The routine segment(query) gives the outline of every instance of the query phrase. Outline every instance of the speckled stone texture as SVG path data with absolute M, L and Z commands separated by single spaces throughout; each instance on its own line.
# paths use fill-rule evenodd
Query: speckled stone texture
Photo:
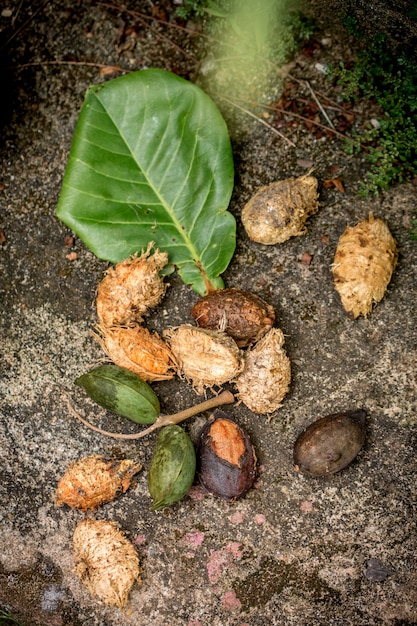
M 236 185 L 230 208 L 239 223 L 236 253 L 224 276 L 227 286 L 251 290 L 274 306 L 292 368 L 292 383 L 282 407 L 270 417 L 255 415 L 241 403 L 224 408 L 250 434 L 259 461 L 256 487 L 235 504 L 216 499 L 196 485 L 181 502 L 161 512 L 151 512 L 146 478 L 156 434 L 136 442 L 110 440 L 83 427 L 68 411 L 67 398 L 89 420 L 108 430 L 136 432 L 140 427 L 104 412 L 73 385 L 74 379 L 103 360 L 103 353 L 90 334 L 98 320 L 92 303 L 106 264 L 96 258 L 55 218 L 55 210 L 76 119 L 88 85 L 107 79 L 97 66 L 71 64 L 75 61 L 134 68 L 163 67 L 194 79 L 200 50 L 197 38 L 153 23 L 154 32 L 130 14 L 93 3 L 59 0 L 45 5 L 4 48 L 5 83 L 0 144 L 0 227 L 5 234 L 0 255 L 1 322 L 0 379 L 0 608 L 12 613 L 26 626 L 410 626 L 417 623 L 416 512 L 416 244 L 408 234 L 416 214 L 416 188 L 409 180 L 376 198 L 363 199 L 357 192 L 366 167 L 362 156 L 348 156 L 337 139 L 316 136 L 303 125 L 281 130 L 292 137 L 294 148 L 251 117 L 224 112 L 231 129 L 236 170 Z M 132 588 L 129 612 L 107 607 L 91 597 L 75 574 L 72 535 L 83 513 L 53 504 L 56 486 L 70 462 L 91 454 L 130 458 L 144 465 L 126 494 L 96 511 L 96 519 L 115 521 L 139 551 L 143 583 Z M 364 219 L 370 211 L 386 220 L 399 246 L 399 262 L 384 298 L 366 319 L 348 320 L 332 283 L 331 266 L 339 237 L 346 227 Z M 240 221 L 241 210 L 256 189 L 273 181 L 304 174 L 313 162 L 320 183 L 338 173 L 346 192 L 320 187 L 320 210 L 307 222 L 308 233 L 272 247 L 249 242 Z M 295 473 L 291 451 L 298 434 L 313 420 L 331 413 L 361 408 L 368 412 L 366 443 L 351 466 L 329 478 L 313 479 Z M 329 85 L 314 65 L 338 59 L 345 51 L 345 40 L 326 26 L 316 36 L 327 40 L 312 56 L 299 53 L 290 71 L 321 94 Z M 148 322 L 151 329 L 193 322 L 190 310 L 199 297 L 173 275 L 165 298 Z M 201 400 L 186 382 L 176 379 L 153 384 L 164 413 L 172 413 Z M 1 17 L 3 43 L 36 9 L 16 0 L 9 3 L 13 15 L 22 10 L 13 27 L 10 17 Z M 190 420 L 185 427 L 195 442 L 208 414 Z M 128 8 L 150 12 L 153 3 L 136 1 Z M 357 109 L 358 124 L 363 124 L 372 113 Z M 162 37 L 172 37 L 185 54 Z M 40 64 L 59 60 L 70 64 Z

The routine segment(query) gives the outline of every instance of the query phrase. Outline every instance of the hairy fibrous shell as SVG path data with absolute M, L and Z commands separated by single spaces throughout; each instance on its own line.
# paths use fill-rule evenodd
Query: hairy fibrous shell
M 75 570 L 80 579 L 92 595 L 98 597 L 106 604 L 122 608 L 126 606 L 131 588 L 136 580 L 140 585 L 140 574 L 139 559 L 135 548 L 125 537 L 113 522 L 104 521 L 87 518 L 78 524 L 73 537 L 73 545 L 76 562 Z
M 273 183 L 267 186 L 260 188 L 244 207 L 241 218 L 245 229 L 250 239 L 261 244 L 271 245 L 284 242 L 293 236 L 303 235 L 306 231 L 305 223 L 309 216 L 317 212 L 318 208 L 318 195 L 317 190 L 318 182 L 315 177 L 307 174 L 298 178 L 293 177 Z
M 244 372 L 234 381 L 237 387 L 239 399 L 253 412 L 263 414 L 272 413 L 282 405 L 282 401 L 289 389 L 291 378 L 291 370 L 290 361 L 283 347 L 284 341 L 284 336 L 281 330 L 273 327 L 254 347 L 246 352 Z
M 209 330 L 222 330 L 232 337 L 239 347 L 245 347 L 257 341 L 273 326 L 275 319 L 274 308 L 258 296 L 248 291 L 235 288 L 230 288 L 215 291 L 197 301 L 191 312 L 198 326 Z
M 354 319 L 361 315 L 367 316 L 371 312 L 373 304 L 378 303 L 383 297 L 396 265 L 398 256 L 396 243 L 390 232 L 386 223 L 382 219 L 373 217 L 372 212 L 368 219 L 361 222 L 354 227 L 348 227 L 339 239 L 332 268 L 334 283 L 335 287 L 339 294 L 344 308 L 350 317 Z
M 152 255 L 151 250 L 154 245 L 152 241 L 140 256 L 134 255 L 110 268 L 99 285 L 96 302 L 97 313 L 100 326 L 109 327 L 121 325 L 126 326 L 142 321 L 145 314 L 151 309 L 158 305 L 165 293 L 167 286 L 158 273 L 168 263 L 168 256 L 166 252 L 160 252 L 157 248 Z
M 65 473 L 59 482 L 56 492 L 56 505 L 60 506 L 64 504 L 83 511 L 96 508 L 102 504 L 109 502 L 128 489 L 135 474 L 141 470 L 142 466 L 131 460 L 125 460 L 107 459 L 100 455 L 92 455 L 70 464 Z
M 219 386 L 236 377 L 243 370 L 243 361 L 242 354 L 234 340 L 222 331 L 206 330 L 186 324 L 166 330 L 164 334 L 178 363 L 179 371 L 186 379 L 190 381 L 199 394 L 203 393 L 205 388 Z
M 165 342 L 156 332 L 152 333 L 143 326 L 135 325 L 130 327 L 116 327 L 110 328 L 98 327 L 99 335 L 95 334 L 102 347 L 111 360 L 117 365 L 133 372 L 146 381 L 154 381 L 170 379 L 174 376 L 176 365 L 175 359 L 169 347 Z

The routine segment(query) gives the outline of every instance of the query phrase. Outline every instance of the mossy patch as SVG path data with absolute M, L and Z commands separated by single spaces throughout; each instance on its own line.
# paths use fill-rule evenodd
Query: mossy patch
M 252 608 L 266 605 L 274 595 L 279 594 L 287 588 L 291 588 L 291 592 L 308 598 L 314 602 L 338 602 L 341 593 L 331 588 L 316 574 L 306 575 L 301 568 L 293 564 L 288 564 L 283 561 L 278 561 L 270 557 L 266 557 L 261 560 L 259 569 L 242 580 L 234 582 L 233 589 L 242 606 L 242 610 L 248 610 Z

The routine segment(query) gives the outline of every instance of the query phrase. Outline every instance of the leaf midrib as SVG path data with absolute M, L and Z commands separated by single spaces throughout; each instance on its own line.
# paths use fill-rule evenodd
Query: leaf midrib
M 161 205 L 170 217 L 175 226 L 177 231 L 181 236 L 184 241 L 187 248 L 190 252 L 198 268 L 202 261 L 195 248 L 192 244 L 190 239 L 182 228 L 181 225 L 176 217 L 161 195 L 150 181 L 148 173 L 138 162 L 137 159 L 125 137 L 121 132 L 114 118 L 104 104 L 98 97 L 98 93 L 93 93 L 97 100 L 115 127 L 126 146 L 132 158 L 139 168 L 156 197 L 159 198 Z M 196 139 L 194 142 L 194 151 L 197 144 Z

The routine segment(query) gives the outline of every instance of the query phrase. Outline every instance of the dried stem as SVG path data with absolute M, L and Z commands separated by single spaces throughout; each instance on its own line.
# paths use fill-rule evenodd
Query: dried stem
M 282 133 L 262 119 L 247 109 L 241 106 L 234 101 L 220 94 L 215 94 L 219 97 L 226 101 L 230 104 L 248 115 L 256 120 L 282 139 L 286 141 L 287 143 L 293 147 L 296 147 L 296 144 Z
M 141 438 L 162 427 L 173 424 L 178 424 L 183 421 L 200 413 L 217 407 L 226 404 L 230 404 L 234 402 L 234 395 L 229 391 L 224 391 L 217 396 L 172 415 L 160 415 L 152 425 L 140 433 L 130 434 L 123 434 L 115 433 L 103 430 L 93 425 L 82 417 L 74 408 L 65 394 L 64 397 L 69 410 L 73 416 L 89 428 L 103 435 L 117 439 L 130 440 L 135 440 Z
M 145 21 L 148 20 L 155 21 L 161 24 L 165 23 L 161 20 L 159 20 L 154 17 L 149 17 L 144 14 L 134 10 L 128 10 L 126 7 L 104 2 L 97 2 L 97 6 L 98 5 L 115 10 L 117 10 L 130 15 L 134 17 L 144 26 L 159 37 L 163 39 L 176 49 L 189 58 L 197 62 L 196 57 L 191 53 L 187 51 L 177 44 L 173 40 L 154 28 L 148 23 Z
M 345 140 L 354 143 L 353 139 L 346 135 L 317 121 L 310 119 L 297 113 L 281 108 L 275 105 L 270 105 L 264 104 L 257 102 L 240 99 L 243 102 L 251 106 L 260 107 L 268 111 L 273 111 L 298 119 L 324 129 Z M 258 120 L 264 122 L 259 117 Z M 277 130 L 272 127 L 274 131 Z
M 305 81 L 305 82 L 309 89 L 313 98 L 314 99 L 322 114 L 331 128 L 335 131 L 335 127 L 331 120 L 324 109 L 308 81 Z

